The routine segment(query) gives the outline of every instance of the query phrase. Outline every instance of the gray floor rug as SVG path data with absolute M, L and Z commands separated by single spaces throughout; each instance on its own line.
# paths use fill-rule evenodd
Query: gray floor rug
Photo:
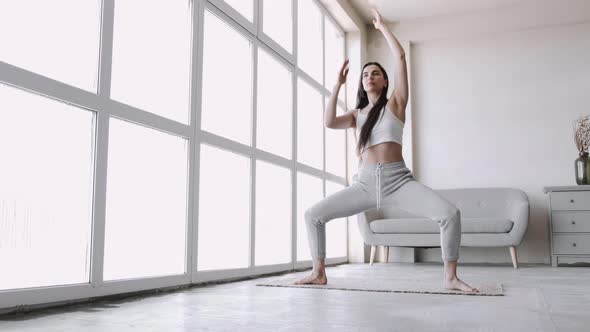
M 287 278 L 276 279 L 265 282 L 257 283 L 256 286 L 284 287 L 303 288 L 330 289 L 353 291 L 391 292 L 400 293 L 414 293 L 437 294 L 462 295 L 483 296 L 504 296 L 502 284 L 496 283 L 483 283 L 479 285 L 471 285 L 480 291 L 477 293 L 465 292 L 445 289 L 440 285 L 440 281 L 436 284 L 425 282 L 407 280 L 391 279 L 393 280 L 375 282 L 369 279 L 357 279 L 333 277 L 328 277 L 328 285 L 294 285 L 293 282 L 299 278 L 289 277 Z

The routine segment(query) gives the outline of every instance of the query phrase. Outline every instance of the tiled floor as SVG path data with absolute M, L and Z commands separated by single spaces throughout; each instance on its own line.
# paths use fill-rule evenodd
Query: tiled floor
M 0 331 L 85 331 L 328 331 L 575 331 L 590 331 L 590 267 L 552 267 L 545 265 L 522 265 L 517 271 L 509 266 L 479 265 L 461 265 L 458 276 L 473 285 L 483 282 L 502 282 L 505 296 L 470 296 L 435 294 L 392 293 L 272 287 L 255 286 L 263 279 L 256 279 L 188 289 L 156 295 L 55 309 L 48 309 L 26 315 L 0 317 Z M 418 263 L 383 263 L 372 266 L 366 264 L 348 264 L 328 268 L 328 277 L 364 276 L 378 281 L 393 278 L 413 278 L 435 282 L 442 278 L 442 266 L 438 264 Z M 309 271 L 292 273 L 293 277 L 307 275 Z M 263 278 L 272 279 L 279 276 Z

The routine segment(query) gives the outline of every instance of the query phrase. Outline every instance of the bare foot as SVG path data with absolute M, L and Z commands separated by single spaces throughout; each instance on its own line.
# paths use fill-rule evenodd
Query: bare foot
M 324 285 L 327 284 L 327 276 L 324 274 L 320 274 L 311 272 L 313 273 L 309 276 L 294 282 L 295 285 L 312 284 Z
M 447 279 L 445 277 L 444 284 L 445 289 L 454 290 L 458 290 L 468 292 L 472 292 L 477 293 L 480 291 L 475 288 L 472 288 L 456 277 L 453 277 L 455 278 Z

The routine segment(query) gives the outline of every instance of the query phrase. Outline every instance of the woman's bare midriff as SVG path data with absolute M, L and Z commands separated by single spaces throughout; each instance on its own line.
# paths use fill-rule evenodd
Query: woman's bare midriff
M 366 163 L 391 163 L 401 161 L 403 160 L 402 151 L 402 145 L 396 142 L 386 142 L 374 145 L 365 149 L 362 155 L 362 160 Z M 368 114 L 369 106 L 366 106 L 361 112 L 364 114 Z M 401 117 L 394 112 L 394 115 L 399 118 Z M 356 115 L 355 113 L 355 124 L 356 122 Z
M 365 163 L 388 163 L 397 162 L 403 160 L 402 153 L 402 147 L 400 144 L 393 142 L 385 142 L 369 147 L 363 151 L 362 158 Z

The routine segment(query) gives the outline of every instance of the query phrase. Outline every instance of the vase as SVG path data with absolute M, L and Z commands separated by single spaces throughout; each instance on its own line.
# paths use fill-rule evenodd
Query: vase
M 590 164 L 588 156 L 590 154 L 587 152 L 583 152 L 585 153 L 580 154 L 578 158 L 575 161 L 575 169 L 576 181 L 578 185 L 586 185 L 590 183 L 589 179 L 590 171 Z

